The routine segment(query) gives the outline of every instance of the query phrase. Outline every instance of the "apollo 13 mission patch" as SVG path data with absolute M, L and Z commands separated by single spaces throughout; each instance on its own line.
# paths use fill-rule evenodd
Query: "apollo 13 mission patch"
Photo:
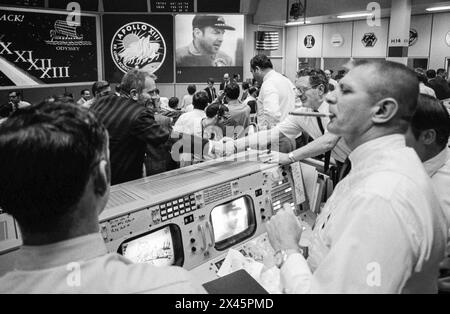
M 117 67 L 125 73 L 132 69 L 137 68 L 152 73 L 158 70 L 164 62 L 167 50 L 165 41 L 162 35 L 156 28 L 149 24 L 141 22 L 132 22 L 121 27 L 114 35 L 111 44 L 111 52 L 113 60 Z

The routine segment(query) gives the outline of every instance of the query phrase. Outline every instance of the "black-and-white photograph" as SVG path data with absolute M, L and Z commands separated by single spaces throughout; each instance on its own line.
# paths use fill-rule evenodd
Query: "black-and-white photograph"
M 144 311 L 191 313 L 234 312 L 289 313 L 302 310 L 300 294 L 450 294 L 450 3 L 439 0 L 135 0 L 0 0 L 0 294 L 149 294 Z

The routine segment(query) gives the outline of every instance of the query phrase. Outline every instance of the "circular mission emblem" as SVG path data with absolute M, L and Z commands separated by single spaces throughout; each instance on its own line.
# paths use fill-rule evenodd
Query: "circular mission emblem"
M 139 22 L 133 22 L 123 26 L 117 31 L 112 40 L 111 47 L 111 52 L 114 62 L 119 69 L 125 73 L 132 69 L 137 68 L 152 73 L 159 69 L 164 62 L 166 53 L 166 46 L 165 41 L 160 32 L 150 24 Z

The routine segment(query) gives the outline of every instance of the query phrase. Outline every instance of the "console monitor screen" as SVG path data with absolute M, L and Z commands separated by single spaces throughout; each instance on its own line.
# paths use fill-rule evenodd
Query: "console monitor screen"
M 252 199 L 248 196 L 244 196 L 242 197 L 216 207 L 211 211 L 211 219 L 214 232 L 214 236 L 216 244 L 216 248 L 219 250 L 229 247 L 237 243 L 251 235 L 256 229 L 254 210 Z
M 121 249 L 123 255 L 135 263 L 148 263 L 157 266 L 170 266 L 175 263 L 174 250 L 174 245 L 172 239 L 171 229 L 168 225 L 167 227 L 130 241 L 122 244 Z

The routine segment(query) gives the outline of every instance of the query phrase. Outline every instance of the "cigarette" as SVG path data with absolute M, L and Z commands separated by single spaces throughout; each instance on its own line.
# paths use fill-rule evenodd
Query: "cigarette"
M 329 118 L 334 116 L 334 114 L 330 114 L 317 112 L 289 112 L 289 115 L 297 116 L 301 116 L 318 117 L 327 117 Z

